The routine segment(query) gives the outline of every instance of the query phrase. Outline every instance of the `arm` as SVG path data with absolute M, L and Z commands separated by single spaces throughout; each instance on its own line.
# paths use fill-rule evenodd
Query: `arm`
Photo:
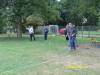
M 72 36 L 76 36 L 77 32 L 77 30 L 78 29 L 74 28 Z
M 25 26 L 26 30 L 30 30 L 28 29 L 30 28 L 26 27 Z

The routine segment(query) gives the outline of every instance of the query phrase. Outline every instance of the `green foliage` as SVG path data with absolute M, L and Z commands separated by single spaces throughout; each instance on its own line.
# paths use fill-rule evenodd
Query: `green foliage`
M 0 18 L 0 33 L 3 33 L 4 29 L 3 31 L 3 28 L 5 24 L 2 20 L 2 18 Z
M 100 11 L 100 0 L 61 0 L 61 2 L 57 2 L 57 0 L 0 0 L 0 16 L 2 20 L 1 21 L 5 24 L 1 24 L 1 26 L 6 25 L 8 25 L 8 22 L 10 26 L 11 25 L 15 24 L 17 28 L 22 26 L 22 24 L 31 23 L 34 25 L 43 25 L 43 24 L 51 22 L 54 23 L 61 19 L 62 19 L 66 22 L 69 23 L 67 22 L 72 22 L 76 24 L 77 25 L 81 25 L 83 16 L 87 18 L 88 20 L 87 25 L 97 25 L 98 17 L 98 15 L 97 15 Z M 9 10 L 5 8 L 9 7 Z M 20 30 L 22 29 L 20 28 L 19 28 Z M 38 14 L 40 15 L 37 15 Z
M 29 16 L 28 16 L 26 20 L 27 24 L 32 24 L 33 26 L 42 25 L 44 24 L 44 22 L 43 18 L 39 15 L 31 15 Z
M 55 22 L 60 19 L 61 19 L 60 16 L 60 6 L 57 2 L 56 0 L 48 0 L 48 4 L 46 8 L 45 15 L 44 13 L 45 19 L 45 21 L 48 22 Z
M 62 10 L 65 10 L 67 15 L 67 17 L 65 16 L 66 19 L 64 19 L 68 22 L 73 22 L 77 25 L 80 25 L 82 21 L 83 16 L 87 18 L 88 20 L 87 24 L 90 25 L 98 25 L 96 24 L 98 20 L 97 13 L 98 13 L 97 10 L 98 2 L 97 4 L 98 0 L 62 0 L 63 2 Z
M 48 10 L 49 9 L 47 14 L 48 16 L 48 21 L 50 22 L 54 22 L 58 20 L 59 18 L 60 20 L 60 15 L 59 11 L 55 8 L 50 8 L 49 6 Z

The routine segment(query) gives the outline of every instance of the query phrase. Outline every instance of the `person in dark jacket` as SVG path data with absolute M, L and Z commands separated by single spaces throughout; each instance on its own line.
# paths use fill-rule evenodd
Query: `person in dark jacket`
M 44 29 L 44 40 L 47 40 L 48 38 L 48 33 L 49 31 L 47 26 L 45 26 Z

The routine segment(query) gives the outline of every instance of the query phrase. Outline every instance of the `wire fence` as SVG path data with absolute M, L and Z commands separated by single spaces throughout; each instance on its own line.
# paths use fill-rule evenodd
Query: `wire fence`
M 77 33 L 77 37 L 83 37 L 81 38 L 86 37 L 100 37 L 100 26 L 76 26 L 78 32 Z M 60 30 L 60 29 L 64 29 L 65 27 L 65 26 L 51 25 L 48 26 L 49 30 L 49 35 L 53 35 L 51 34 L 56 35 L 58 35 Z M 44 26 L 38 26 L 35 30 L 36 33 L 34 34 L 39 35 L 43 35 L 44 33 L 43 28 L 44 30 Z M 7 35 L 13 35 L 17 33 L 12 29 L 11 28 L 11 32 L 9 31 L 8 30 Z M 26 29 L 26 34 L 28 34 L 28 32 Z
M 77 37 L 83 37 L 81 38 L 86 37 L 100 37 L 100 26 L 76 26 L 78 32 L 77 33 Z M 59 29 L 65 28 L 65 26 L 59 26 Z
M 100 37 L 100 26 L 77 26 L 78 34 L 77 36 L 86 37 Z

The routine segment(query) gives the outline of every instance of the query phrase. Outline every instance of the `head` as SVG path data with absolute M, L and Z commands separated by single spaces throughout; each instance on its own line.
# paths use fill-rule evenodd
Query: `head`
M 69 27 L 73 27 L 72 23 L 69 23 L 68 25 Z

